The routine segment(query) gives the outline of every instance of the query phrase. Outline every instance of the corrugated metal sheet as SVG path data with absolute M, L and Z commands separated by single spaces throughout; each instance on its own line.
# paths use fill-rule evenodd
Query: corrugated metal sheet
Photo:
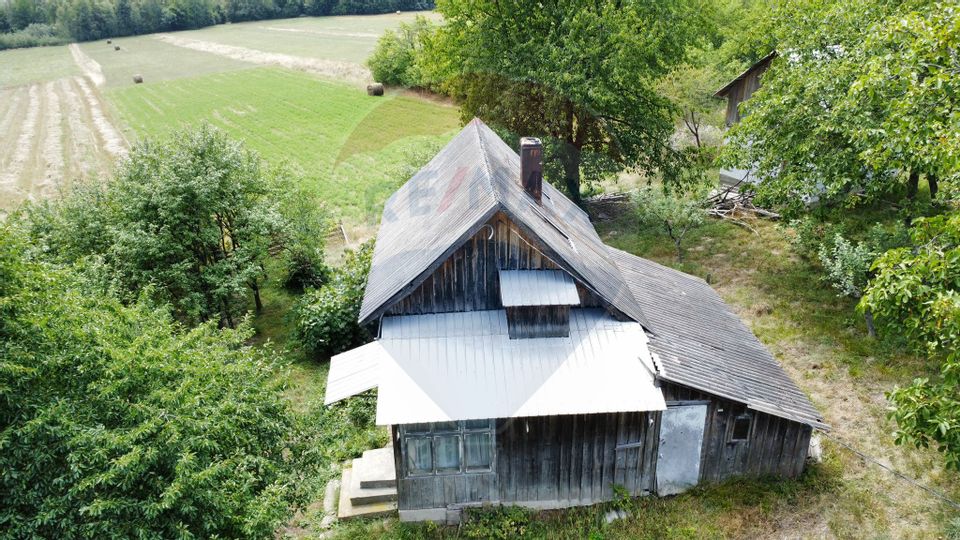
M 731 312 L 716 292 L 703 280 L 616 249 L 610 248 L 636 298 L 650 318 L 658 333 L 650 339 L 649 348 L 656 355 L 662 378 L 667 380 L 742 403 L 756 410 L 823 429 L 827 428 L 821 415 L 775 359 L 736 315 Z
M 572 306 L 580 304 L 580 300 L 574 280 L 565 272 L 561 270 L 499 270 L 501 300 L 504 307 L 527 306 Z
M 639 323 L 616 321 L 600 309 L 574 309 L 571 313 L 571 335 L 567 338 L 509 340 L 505 314 L 502 310 L 393 317 L 385 317 L 382 328 L 377 416 L 377 423 L 383 425 L 454 420 L 636 411 L 664 410 L 665 404 L 661 391 L 654 386 L 653 369 L 646 346 L 647 338 Z
M 376 242 L 369 279 L 360 313 L 361 323 L 376 319 L 404 291 L 411 290 L 427 277 L 431 269 L 475 233 L 498 211 L 502 211 L 528 234 L 542 241 L 556 257 L 556 262 L 574 277 L 628 317 L 649 329 L 647 320 L 586 214 L 556 189 L 547 183 L 543 184 L 543 205 L 538 205 L 519 185 L 519 156 L 479 119 L 474 120 L 386 202 Z
M 324 401 L 327 405 L 376 387 L 380 381 L 379 374 L 380 361 L 384 354 L 383 346 L 378 342 L 373 342 L 335 356 L 331 360 L 326 386 L 326 391 Z

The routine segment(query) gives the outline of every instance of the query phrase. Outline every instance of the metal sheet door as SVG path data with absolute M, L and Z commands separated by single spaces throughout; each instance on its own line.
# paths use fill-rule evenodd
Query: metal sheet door
M 698 483 L 700 474 L 700 461 L 705 425 L 707 405 L 693 405 L 671 406 L 662 412 L 657 467 L 656 471 L 658 495 L 670 495 L 682 492 Z

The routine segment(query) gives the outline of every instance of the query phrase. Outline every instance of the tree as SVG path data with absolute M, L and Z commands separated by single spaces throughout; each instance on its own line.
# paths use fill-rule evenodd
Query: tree
M 852 2 L 828 2 L 806 0 L 772 6 L 767 26 L 781 54 L 763 76 L 763 87 L 742 105 L 745 116 L 731 131 L 726 164 L 742 166 L 750 164 L 763 180 L 757 191 L 762 200 L 796 214 L 804 210 L 804 195 L 816 195 L 822 203 L 852 205 L 893 196 L 913 198 L 921 176 L 926 175 L 934 192 L 938 177 L 956 162 L 956 146 L 945 139 L 956 134 L 950 114 L 957 108 L 956 69 L 949 58 L 957 43 L 957 30 L 949 25 L 956 5 L 931 1 L 891 2 L 884 0 L 856 0 Z
M 296 323 L 296 337 L 306 348 L 316 353 L 327 355 L 335 354 L 364 343 L 370 338 L 365 329 L 359 325 L 358 320 L 373 251 L 373 244 L 369 242 L 360 246 L 359 250 L 347 252 L 343 266 L 334 270 L 330 281 L 318 289 L 309 290 L 300 299 L 294 309 L 294 316 Z
M 858 300 L 862 297 L 869 278 L 871 265 L 877 255 L 864 243 L 852 243 L 838 232 L 831 243 L 821 244 L 819 252 L 819 259 L 827 273 L 823 279 L 829 283 L 842 295 Z M 868 307 L 863 313 L 869 336 L 874 338 L 876 334 L 872 312 Z
M 425 83 L 420 67 L 421 55 L 420 51 L 423 45 L 423 40 L 436 30 L 436 26 L 430 21 L 423 17 L 418 16 L 413 24 L 401 23 L 397 30 L 387 30 L 378 40 L 375 50 L 367 61 L 375 80 L 385 84 L 409 87 L 424 87 Z
M 705 62 L 699 65 L 692 63 L 683 64 L 663 78 L 659 84 L 660 91 L 674 102 L 678 110 L 682 125 L 693 138 L 698 152 L 703 150 L 702 131 L 705 125 L 722 126 L 721 103 L 712 95 L 720 85 L 721 78 L 713 64 Z
M 705 200 L 702 196 L 702 191 L 695 190 L 691 193 L 682 193 L 649 187 L 639 191 L 635 197 L 640 226 L 651 226 L 661 228 L 670 238 L 674 244 L 678 263 L 683 263 L 683 241 L 688 233 L 702 226 L 706 216 L 705 207 Z
M 479 116 L 491 124 L 521 135 L 539 136 L 545 140 L 546 163 L 545 176 L 563 187 L 576 202 L 580 200 L 582 186 L 624 167 L 663 172 L 670 179 L 678 174 L 677 157 L 666 142 L 673 130 L 672 104 L 655 90 L 655 81 L 684 59 L 687 46 L 696 40 L 708 19 L 700 10 L 705 6 L 688 0 L 653 1 L 635 0 L 625 2 L 572 0 L 535 4 L 519 0 L 499 1 L 444 0 L 436 6 L 446 22 L 425 48 L 428 77 L 446 81 L 443 87 L 460 98 L 463 117 Z
M 140 301 L 127 305 L 86 286 L 84 266 L 57 265 L 25 259 L 25 243 L 7 227 L 0 225 L 0 387 L 4 390 L 0 402 L 0 523 L 11 538 L 267 538 L 288 513 L 300 450 L 290 455 L 291 432 L 296 427 L 278 382 L 279 361 L 267 348 L 255 350 L 243 345 L 253 333 L 246 323 L 237 330 L 219 330 L 210 323 L 185 331 L 166 311 Z
M 910 343 L 940 363 L 939 378 L 922 377 L 915 379 L 911 385 L 897 388 L 888 395 L 896 409 L 890 414 L 897 422 L 896 442 L 925 447 L 934 444 L 942 452 L 949 468 L 960 469 L 960 347 L 960 214 L 952 213 L 947 215 L 918 219 L 910 231 L 914 246 L 890 250 L 879 257 L 872 267 L 876 275 L 870 282 L 860 304 L 863 310 L 871 309 L 880 325 L 903 336 Z

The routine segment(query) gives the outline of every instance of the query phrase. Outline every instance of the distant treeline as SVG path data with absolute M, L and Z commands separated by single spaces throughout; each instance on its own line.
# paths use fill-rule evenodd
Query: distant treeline
M 304 15 L 312 16 L 385 13 L 400 10 L 433 9 L 434 0 L 0 0 L 0 49 L 58 44 L 73 41 L 86 41 L 112 37 L 191 29 L 222 23 L 293 17 Z

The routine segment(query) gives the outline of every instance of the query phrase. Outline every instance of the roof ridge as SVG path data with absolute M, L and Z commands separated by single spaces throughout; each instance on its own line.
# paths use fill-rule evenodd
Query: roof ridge
M 493 194 L 498 203 L 500 203 L 500 194 L 494 187 L 492 175 L 492 169 L 489 160 L 486 143 L 484 139 L 483 132 L 480 128 L 481 125 L 487 127 L 477 116 L 471 122 L 474 126 L 477 137 L 484 170 L 488 186 Z

